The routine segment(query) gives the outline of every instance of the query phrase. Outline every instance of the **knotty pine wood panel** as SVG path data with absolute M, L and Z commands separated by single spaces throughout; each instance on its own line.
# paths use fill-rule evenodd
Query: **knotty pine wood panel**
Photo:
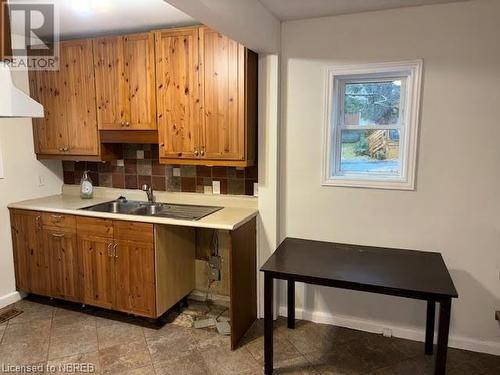
M 126 83 L 124 77 L 125 74 L 123 44 L 123 36 L 112 36 L 108 37 L 95 38 L 93 42 L 94 52 L 95 83 L 97 99 L 97 114 L 98 128 L 114 130 L 124 128 L 123 124 L 127 110 L 127 93 Z
M 155 271 L 154 246 L 152 242 L 149 243 L 121 240 L 116 240 L 115 258 L 116 282 L 115 309 L 119 311 L 133 313 L 144 316 L 152 317 L 156 317 L 156 304 Z
M 156 32 L 155 36 L 156 46 L 156 77 L 160 158 L 185 158 L 192 159 L 198 157 L 200 150 L 200 127 L 201 115 L 200 110 L 198 36 L 198 28 L 184 28 Z
M 67 153 L 74 155 L 99 155 L 99 141 L 96 116 L 96 100 L 94 78 L 92 41 L 88 39 L 85 40 L 67 41 L 61 43 L 60 52 L 60 69 L 59 73 L 61 86 L 61 98 L 63 102 L 63 114 L 64 121 L 67 127 L 67 137 L 66 146 L 68 149 Z
M 48 253 L 50 274 L 51 296 L 77 302 L 81 302 L 81 298 L 78 268 L 77 237 L 75 232 L 67 231 L 63 229 L 53 229 L 43 228 L 43 241 L 46 253 Z
M 78 248 L 80 265 L 79 267 L 80 273 L 79 277 L 82 285 L 82 296 L 83 302 L 88 304 L 106 308 L 113 308 L 115 299 L 115 260 L 113 252 L 114 244 L 112 238 L 101 237 L 89 234 L 82 234 L 78 233 Z
M 30 267 L 30 246 L 28 238 L 30 237 L 27 232 L 28 229 L 25 224 L 26 213 L 23 211 L 15 210 L 11 210 L 10 215 L 12 236 L 14 263 L 15 269 L 16 289 L 27 292 L 31 292 Z
M 203 113 L 203 136 L 204 158 L 209 159 L 243 160 L 245 156 L 245 107 L 244 103 L 245 75 L 245 47 L 213 30 L 202 27 L 200 31 L 201 68 L 203 87 L 202 103 Z
M 127 103 L 125 115 L 125 119 L 130 124 L 124 129 L 129 130 L 149 130 L 157 128 L 156 121 L 156 92 L 155 88 L 154 33 L 142 33 L 140 34 L 133 34 L 124 36 L 123 41 L 125 84 Z
M 32 118 L 33 126 L 35 153 L 39 154 L 62 154 L 65 147 L 68 136 L 64 115 L 64 105 L 61 99 L 61 93 L 60 88 L 62 85 L 61 77 L 57 71 L 29 71 L 30 93 L 33 98 L 44 106 L 44 118 Z

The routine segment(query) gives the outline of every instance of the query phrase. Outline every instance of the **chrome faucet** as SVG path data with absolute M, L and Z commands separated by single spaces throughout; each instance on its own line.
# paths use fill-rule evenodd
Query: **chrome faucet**
M 148 184 L 144 184 L 142 187 L 142 191 L 146 192 L 148 200 L 148 201 L 150 204 L 154 204 L 156 200 L 156 199 L 154 195 L 153 188 Z

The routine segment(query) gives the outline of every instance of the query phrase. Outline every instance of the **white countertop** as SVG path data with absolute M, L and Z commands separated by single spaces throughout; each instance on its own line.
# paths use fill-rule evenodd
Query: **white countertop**
M 223 206 L 224 208 L 197 221 L 183 220 L 169 218 L 135 215 L 110 213 L 80 210 L 82 208 L 114 200 L 121 195 L 131 200 L 146 200 L 146 195 L 142 191 L 134 190 L 103 188 L 95 187 L 93 199 L 81 199 L 79 195 L 79 186 L 64 185 L 62 194 L 8 204 L 9 208 L 51 212 L 66 214 L 142 222 L 157 224 L 173 225 L 228 230 L 234 230 L 258 215 L 257 204 L 257 199 L 253 197 L 221 196 L 187 193 L 155 192 L 157 202 L 191 204 Z

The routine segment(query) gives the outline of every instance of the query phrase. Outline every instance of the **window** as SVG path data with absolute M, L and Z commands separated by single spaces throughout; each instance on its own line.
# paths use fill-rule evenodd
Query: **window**
M 335 67 L 327 69 L 328 82 L 324 166 L 323 185 L 365 187 L 392 189 L 414 189 L 418 125 L 422 60 L 411 62 L 372 64 L 348 67 Z

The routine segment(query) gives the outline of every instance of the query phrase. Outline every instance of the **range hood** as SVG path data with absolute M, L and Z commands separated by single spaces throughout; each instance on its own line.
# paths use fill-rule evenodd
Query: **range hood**
M 42 105 L 31 98 L 21 90 L 16 87 L 12 81 L 11 72 L 6 62 L 0 61 L 0 118 L 13 118 L 18 117 L 39 118 L 44 117 L 44 110 Z

